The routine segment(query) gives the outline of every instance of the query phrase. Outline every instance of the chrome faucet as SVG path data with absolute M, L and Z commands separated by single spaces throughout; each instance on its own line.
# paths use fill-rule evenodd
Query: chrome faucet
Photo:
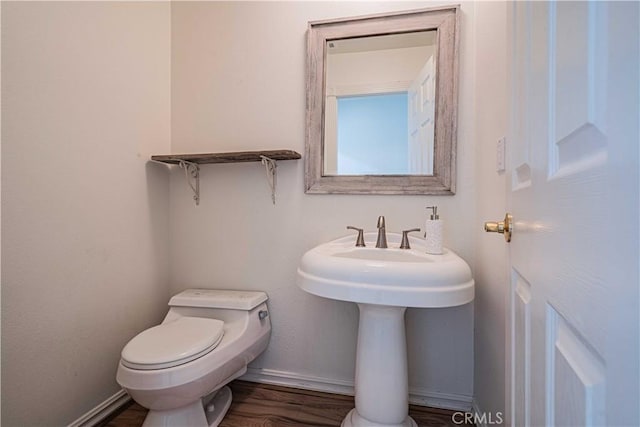
M 385 220 L 384 216 L 379 216 L 377 224 L 378 232 L 377 240 L 376 244 L 376 248 L 387 248 L 386 229 L 385 224 Z

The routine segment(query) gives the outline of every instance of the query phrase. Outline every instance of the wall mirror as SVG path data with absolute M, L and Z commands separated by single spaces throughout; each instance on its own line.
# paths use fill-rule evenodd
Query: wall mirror
M 378 194 L 455 194 L 455 169 L 458 51 L 458 6 L 405 12 L 311 22 L 308 29 L 307 70 L 307 115 L 305 171 L 305 192 L 310 193 Z

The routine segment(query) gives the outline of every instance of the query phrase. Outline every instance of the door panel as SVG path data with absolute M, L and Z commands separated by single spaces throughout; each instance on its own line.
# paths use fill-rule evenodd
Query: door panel
M 547 398 L 546 425 L 569 426 L 598 426 L 605 425 L 605 376 L 604 363 L 597 353 L 588 343 L 550 304 L 547 310 L 548 339 L 547 348 L 547 387 L 546 394 Z
M 638 266 L 638 119 L 639 115 L 638 4 L 618 2 L 513 2 L 510 7 L 511 31 L 511 123 L 508 204 L 515 221 L 509 259 L 513 273 L 508 339 L 509 363 L 508 377 L 509 420 L 512 425 L 555 426 L 635 425 L 638 421 L 640 336 Z M 624 225 L 616 221 L 616 213 L 628 220 Z M 625 370 L 633 375 L 621 375 Z
M 434 129 L 435 99 L 435 62 L 433 54 L 428 59 L 408 89 L 408 124 L 409 146 L 409 174 L 433 175 Z
M 513 385 L 512 408 L 514 423 L 519 426 L 526 427 L 530 425 L 530 378 L 531 372 L 530 361 L 531 347 L 531 299 L 530 286 L 515 269 L 512 273 L 511 302 L 511 311 L 512 350 L 513 360 L 511 365 Z
M 519 31 L 513 31 L 512 44 L 512 62 L 511 66 L 512 82 L 512 135 L 519 143 L 511 145 L 511 160 L 514 171 L 512 175 L 512 187 L 514 191 L 529 187 L 531 183 L 530 156 L 530 121 L 526 109 L 529 102 L 531 85 L 530 70 L 531 50 L 528 46 L 530 42 L 531 30 L 531 3 L 527 3 L 514 8 L 513 19 L 513 28 Z
M 549 4 L 548 32 L 549 42 L 548 62 L 549 66 L 549 119 L 549 176 L 573 174 L 585 169 L 589 169 L 606 160 L 606 147 L 607 143 L 605 121 L 607 64 L 605 60 L 607 43 L 606 6 L 593 2 L 560 2 Z

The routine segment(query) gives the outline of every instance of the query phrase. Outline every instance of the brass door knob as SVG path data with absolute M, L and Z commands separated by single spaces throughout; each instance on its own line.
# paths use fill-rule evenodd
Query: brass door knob
M 506 213 L 504 220 L 499 222 L 484 222 L 484 230 L 487 232 L 494 232 L 503 234 L 506 242 L 511 242 L 512 226 L 512 214 Z

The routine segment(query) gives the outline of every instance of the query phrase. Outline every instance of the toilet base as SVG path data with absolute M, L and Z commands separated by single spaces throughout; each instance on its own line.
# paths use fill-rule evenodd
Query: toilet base
M 199 400 L 187 406 L 170 410 L 160 411 L 150 410 L 143 424 L 143 427 L 160 427 L 173 426 L 196 427 L 217 427 L 220 423 L 229 409 L 232 399 L 232 394 L 229 387 L 225 386 L 215 393 L 212 397 L 208 397 L 203 400 Z
M 403 422 L 399 424 L 391 424 L 377 423 L 370 420 L 366 419 L 359 414 L 355 408 L 350 411 L 342 422 L 341 427 L 409 427 L 417 427 L 416 423 L 411 417 L 407 416 Z
M 223 419 L 227 412 L 231 404 L 232 398 L 232 394 L 231 390 L 227 385 L 215 393 L 204 406 L 208 427 L 217 427 Z

